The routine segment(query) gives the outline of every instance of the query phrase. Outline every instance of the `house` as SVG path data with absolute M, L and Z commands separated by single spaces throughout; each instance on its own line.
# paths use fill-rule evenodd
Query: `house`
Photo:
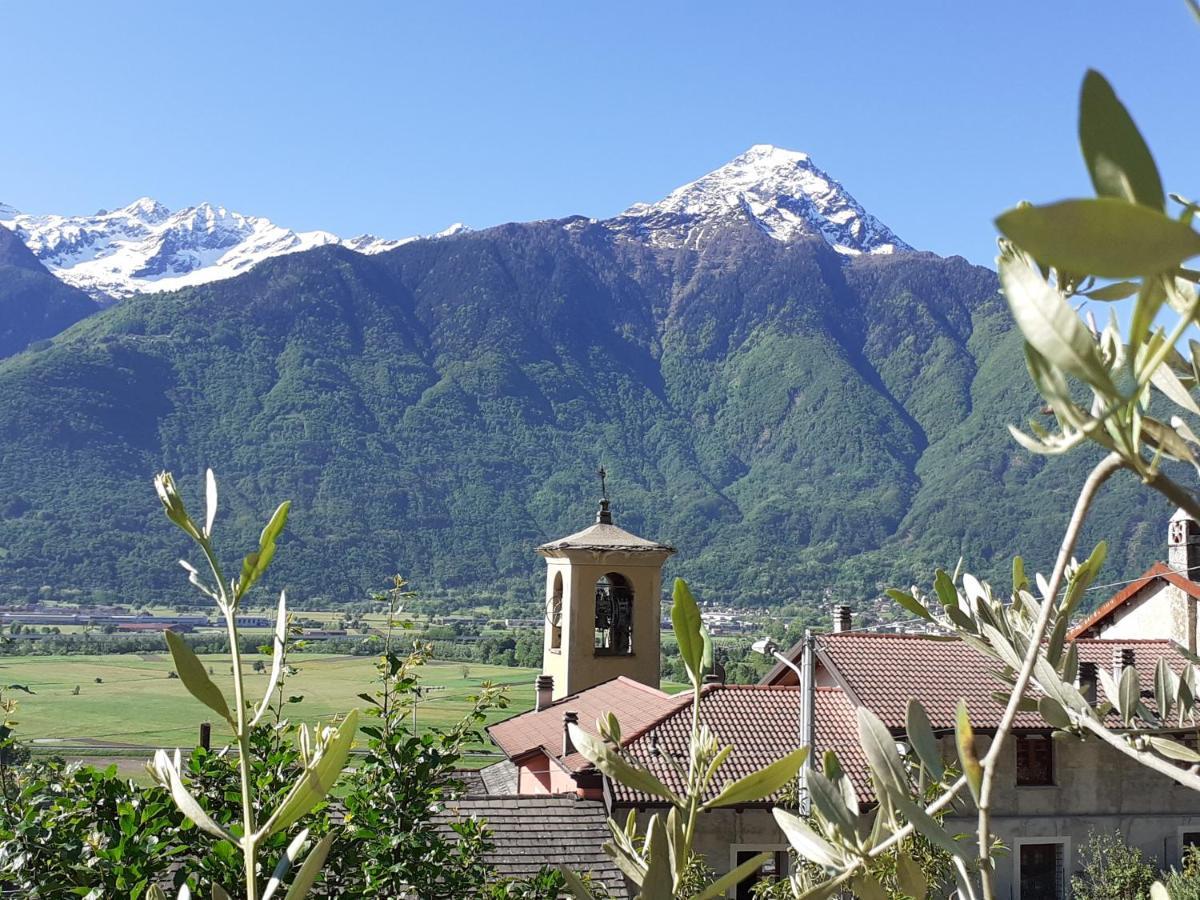
M 1200 525 L 1179 509 L 1169 521 L 1167 563 L 1157 562 L 1139 578 L 1127 585 L 1071 630 L 1069 637 L 1130 638 L 1158 638 L 1177 642 L 1195 654 L 1197 647 L 1197 605 L 1200 601 L 1200 585 L 1192 579 L 1200 577 Z
M 1019 713 L 998 770 L 992 802 L 992 829 L 1010 851 L 996 858 L 998 896 L 1022 900 L 1063 897 L 1072 872 L 1078 868 L 1078 850 L 1092 832 L 1118 832 L 1161 866 L 1177 864 L 1184 845 L 1200 842 L 1200 797 L 1100 743 L 1050 740 L 1051 731 L 1037 713 Z M 995 676 L 999 666 L 961 641 L 934 641 L 921 636 L 848 631 L 817 635 L 815 653 L 816 691 L 837 690 L 852 707 L 864 706 L 874 711 L 900 741 L 904 741 L 908 699 L 917 698 L 926 709 L 947 759 L 954 759 L 954 718 L 959 697 L 966 699 L 981 756 L 987 751 L 1004 707 L 994 695 L 1002 686 Z M 1159 659 L 1165 657 L 1178 669 L 1183 660 L 1167 640 L 1077 639 L 1082 672 L 1094 667 L 1136 667 L 1144 690 L 1152 692 L 1154 672 Z M 764 678 L 771 684 L 795 684 L 795 675 L 781 663 Z M 977 824 L 971 814 L 946 820 L 950 832 L 973 832 Z M 821 747 L 821 706 L 817 706 L 817 746 Z M 784 655 L 798 660 L 802 645 Z
M 667 758 L 684 756 L 691 722 L 691 694 L 671 695 L 660 690 L 657 674 L 638 661 L 649 624 L 660 621 L 660 570 L 671 549 L 616 528 L 605 503 L 597 520 L 603 531 L 589 529 L 538 549 L 548 561 L 543 675 L 537 679 L 537 708 L 490 727 L 488 731 L 516 771 L 516 790 L 525 797 L 573 796 L 600 803 L 619 821 L 632 809 L 644 818 L 663 807 L 663 800 L 608 780 L 574 750 L 565 731 L 569 722 L 598 735 L 597 719 L 614 712 L 621 722 L 623 750 L 676 788 L 679 777 Z M 961 641 L 854 630 L 850 608 L 837 607 L 832 631 L 794 645 L 757 686 L 705 684 L 698 717 L 734 750 L 723 773 L 729 781 L 779 759 L 811 737 L 815 755 L 834 750 L 864 803 L 873 802 L 873 791 L 857 738 L 857 708 L 870 708 L 903 743 L 908 702 L 915 697 L 924 705 L 948 759 L 954 759 L 954 717 L 959 698 L 966 698 L 982 756 L 998 726 L 1004 702 L 997 664 Z M 1037 713 L 1019 713 L 998 771 L 993 804 L 993 829 L 1010 851 L 997 858 L 997 896 L 1018 900 L 1064 898 L 1081 846 L 1092 831 L 1119 831 L 1161 866 L 1176 864 L 1185 845 L 1200 842 L 1200 798 L 1098 742 L 1058 742 Z M 1188 576 L 1200 573 L 1200 525 L 1176 515 L 1169 526 L 1168 559 L 1125 588 L 1073 630 L 1082 675 L 1094 685 L 1099 667 L 1134 667 L 1148 692 L 1161 657 L 1179 671 L 1184 663 L 1171 640 L 1194 649 L 1200 585 Z M 786 843 L 770 813 L 772 805 L 805 801 L 785 796 L 703 814 L 695 845 L 718 873 L 763 850 L 776 852 L 761 875 L 786 872 Z M 976 822 L 969 811 L 947 821 L 951 831 L 973 833 Z M 616 642 L 625 651 L 613 654 L 612 628 L 632 628 Z M 614 600 L 613 585 L 638 586 L 623 600 Z M 733 891 L 733 896 L 748 896 L 751 879 Z M 811 671 L 811 687 L 798 683 Z

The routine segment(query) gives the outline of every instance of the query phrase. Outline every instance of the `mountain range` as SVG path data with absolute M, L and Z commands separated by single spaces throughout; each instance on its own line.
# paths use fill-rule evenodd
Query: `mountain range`
M 964 556 L 970 569 L 1001 580 L 1015 551 L 1039 566 L 1050 562 L 1077 487 L 1079 460 L 1031 458 L 1003 429 L 1040 413 L 994 273 L 964 260 L 915 251 L 802 153 L 758 145 L 700 179 L 606 221 L 577 216 L 406 241 L 367 255 L 332 239 L 304 251 L 286 248 L 240 270 L 197 265 L 202 282 L 171 292 L 105 291 L 116 298 L 67 328 L 0 362 L 0 586 L 20 592 L 46 585 L 96 598 L 186 596 L 174 563 L 185 547 L 160 514 L 149 483 L 155 470 L 172 469 L 198 508 L 204 467 L 216 469 L 222 488 L 221 542 L 231 553 L 249 546 L 275 501 L 292 498 L 294 515 L 270 582 L 300 598 L 359 599 L 399 570 L 422 588 L 460 598 L 505 597 L 539 610 L 541 567 L 531 547 L 584 526 L 594 513 L 596 466 L 609 470 L 618 524 L 680 548 L 671 571 L 689 578 L 707 600 L 762 605 L 871 597 L 887 585 L 907 585 Z M 1159 552 L 1168 510 L 1138 495 L 1136 482 L 1117 478 L 1100 500 L 1086 539 L 1110 538 L 1110 576 L 1134 575 Z M 73 256 L 19 228 L 38 263 L 67 281 Z
M 366 254 L 384 252 L 419 238 L 383 239 L 367 234 L 344 240 L 327 231 L 297 232 L 277 225 L 266 218 L 243 215 L 206 202 L 173 212 L 159 202 L 145 197 L 115 211 L 101 210 L 90 216 L 28 215 L 0 202 L 0 225 L 15 233 L 50 271 L 65 283 L 85 291 L 101 303 L 138 292 L 171 290 L 236 276 L 263 259 L 337 243 Z M 438 236 L 457 233 L 466 227 L 456 223 Z

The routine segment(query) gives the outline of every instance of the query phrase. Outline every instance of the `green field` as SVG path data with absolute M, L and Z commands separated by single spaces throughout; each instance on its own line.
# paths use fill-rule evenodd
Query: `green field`
M 39 656 L 0 658 L 0 683 L 27 685 L 35 694 L 14 693 L 20 703 L 16 736 L 41 748 L 60 750 L 66 756 L 88 745 L 105 744 L 135 748 L 190 746 L 197 741 L 199 721 L 214 718 L 209 710 L 191 697 L 178 679 L 167 677 L 173 666 L 168 654 L 155 655 Z M 469 697 L 485 679 L 509 686 L 510 708 L 490 715 L 489 723 L 532 707 L 535 670 L 446 661 L 429 663 L 419 671 L 427 692 L 418 709 L 418 726 L 443 725 L 456 720 L 470 707 Z M 303 696 L 303 702 L 286 707 L 289 719 L 310 722 L 366 705 L 357 695 L 374 691 L 375 658 L 296 653 L 289 659 L 300 671 L 287 681 L 286 694 Z M 207 655 L 200 657 L 233 705 L 229 655 Z M 249 696 L 256 699 L 266 687 L 269 674 L 252 672 L 253 658 L 242 660 Z M 229 741 L 228 725 L 213 721 L 213 746 Z

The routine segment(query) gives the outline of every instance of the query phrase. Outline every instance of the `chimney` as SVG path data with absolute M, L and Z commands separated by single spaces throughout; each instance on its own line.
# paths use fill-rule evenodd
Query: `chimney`
M 1180 508 L 1170 519 L 1168 531 L 1167 562 L 1170 569 L 1191 581 L 1200 580 L 1200 525 Z M 1174 584 L 1169 584 L 1165 589 L 1169 601 L 1169 625 L 1171 638 L 1193 653 L 1197 650 L 1198 617 L 1197 602 L 1187 591 Z
M 1120 648 L 1114 647 L 1112 652 L 1113 664 L 1113 672 L 1114 678 L 1119 680 L 1124 669 L 1135 665 L 1135 652 L 1133 648 Z
M 573 724 L 578 725 L 578 713 L 573 711 L 566 711 L 563 715 L 563 749 L 562 756 L 565 757 L 575 752 L 575 748 L 571 740 L 568 726 Z
M 1091 705 L 1095 705 L 1097 698 L 1098 670 L 1098 663 L 1090 661 L 1080 661 L 1078 668 L 1078 686 L 1085 700 Z
M 852 613 L 851 608 L 847 605 L 839 605 L 834 607 L 833 616 L 833 633 L 849 632 L 852 628 Z
M 553 676 L 546 674 L 541 674 L 535 680 L 535 684 L 536 700 L 535 711 L 540 711 L 550 706 L 552 702 L 552 698 L 554 682 Z

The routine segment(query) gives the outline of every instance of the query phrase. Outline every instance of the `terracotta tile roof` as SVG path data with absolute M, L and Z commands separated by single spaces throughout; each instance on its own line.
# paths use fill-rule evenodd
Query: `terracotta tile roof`
M 1116 610 L 1131 600 L 1146 587 L 1156 581 L 1163 580 L 1181 589 L 1194 598 L 1200 599 L 1200 585 L 1160 561 L 1155 563 L 1138 579 L 1132 582 L 1099 607 L 1082 622 L 1070 631 L 1068 636 L 1072 639 L 1086 635 L 1098 626 Z
M 776 761 L 799 746 L 800 688 L 757 685 L 707 685 L 701 699 L 700 720 L 712 730 L 719 743 L 735 747 L 722 770 L 722 776 L 712 790 L 713 797 L 727 784 Z M 869 792 L 865 763 L 858 745 L 855 712 L 842 691 L 835 688 L 821 688 L 816 691 L 816 740 L 819 750 L 834 749 L 859 790 Z M 690 702 L 625 742 L 626 752 L 675 790 L 682 790 L 684 784 L 667 759 L 668 754 L 676 760 L 686 760 L 692 715 Z M 654 805 L 661 800 L 620 784 L 611 785 L 614 801 L 629 805 Z
M 818 661 L 845 691 L 851 703 L 871 708 L 892 730 L 903 731 L 909 698 L 920 699 L 935 729 L 952 729 L 958 698 L 965 698 L 977 730 L 997 727 L 1003 707 L 990 696 L 1006 686 L 996 678 L 1001 666 L 960 640 L 936 640 L 914 635 L 878 634 L 863 632 L 843 632 L 818 636 Z M 1105 668 L 1112 667 L 1114 649 L 1133 648 L 1143 689 L 1152 689 L 1154 667 L 1162 656 L 1183 664 L 1170 641 L 1082 639 L 1075 641 L 1081 661 L 1092 661 Z M 1020 713 L 1015 722 L 1017 728 L 1046 728 L 1045 723 L 1037 713 Z
M 610 836 L 604 804 L 598 800 L 585 800 L 570 796 L 467 796 L 449 803 L 433 818 L 442 834 L 452 841 L 457 837 L 451 828 L 453 822 L 472 817 L 485 821 L 494 849 L 484 856 L 502 878 L 522 878 L 534 875 L 544 867 L 568 866 L 575 871 L 589 873 L 607 887 L 609 896 L 622 899 L 629 896 L 624 878 L 601 847 Z
M 487 730 L 493 740 L 510 759 L 515 759 L 534 751 L 541 750 L 569 771 L 578 772 L 591 766 L 578 752 L 562 757 L 563 731 L 563 714 L 570 710 L 578 714 L 580 727 L 589 734 L 598 735 L 596 720 L 612 711 L 621 723 L 623 735 L 633 735 L 687 702 L 688 695 L 670 695 L 622 675 L 575 695 L 568 696 L 539 711 L 529 711 L 490 726 Z

